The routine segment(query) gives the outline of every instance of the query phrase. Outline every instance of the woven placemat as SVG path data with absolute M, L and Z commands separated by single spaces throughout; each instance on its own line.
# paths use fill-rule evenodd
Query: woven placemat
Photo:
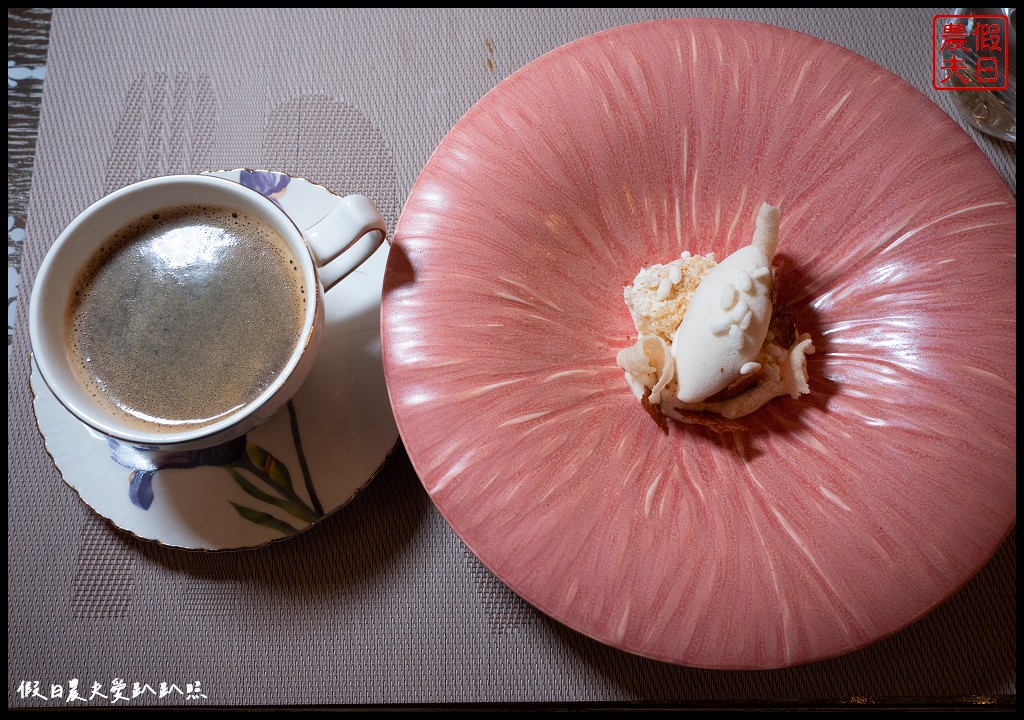
M 12 707 L 117 704 L 299 705 L 310 704 L 531 702 L 774 703 L 953 702 L 983 698 L 1015 701 L 1015 534 L 969 584 L 924 620 L 870 648 L 833 660 L 774 672 L 717 672 L 665 665 L 602 646 L 537 613 L 488 572 L 465 548 L 431 504 L 400 445 L 375 481 L 351 504 L 298 538 L 246 553 L 191 553 L 165 548 L 124 535 L 87 509 L 61 480 L 45 451 L 32 414 L 24 301 L 19 308 L 9 372 L 8 697 Z M 626 23 L 685 15 L 678 10 L 533 11 L 201 10 L 57 10 L 53 22 L 22 269 L 24 298 L 47 247 L 85 205 L 121 185 L 153 175 L 237 167 L 269 167 L 374 198 L 394 228 L 404 200 L 436 144 L 465 111 L 500 80 L 548 50 L 587 34 Z M 952 114 L 952 102 L 930 86 L 931 10 L 865 15 L 850 11 L 739 10 L 702 13 L 771 23 L 808 33 L 856 51 L 903 77 Z M 970 131 L 1015 192 L 1015 148 Z

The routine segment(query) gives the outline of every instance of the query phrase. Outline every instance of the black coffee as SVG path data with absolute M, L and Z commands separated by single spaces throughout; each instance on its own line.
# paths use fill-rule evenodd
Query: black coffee
M 178 432 L 210 424 L 253 401 L 278 377 L 299 341 L 308 298 L 301 270 L 288 243 L 262 221 L 226 209 L 192 206 L 167 209 L 140 219 L 110 238 L 80 275 L 67 312 L 67 354 L 80 383 L 109 410 L 136 429 L 151 432 Z

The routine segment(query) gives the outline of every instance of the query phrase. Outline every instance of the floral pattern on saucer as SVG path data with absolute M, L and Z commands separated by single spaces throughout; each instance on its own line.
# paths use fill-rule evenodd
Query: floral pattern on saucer
M 111 460 L 129 470 L 129 499 L 135 506 L 148 511 L 155 498 L 152 485 L 156 473 L 162 470 L 220 466 L 249 495 L 256 501 L 276 506 L 303 523 L 312 523 L 325 515 L 309 473 L 296 423 L 294 403 L 288 401 L 287 406 L 293 432 L 293 438 L 309 502 L 300 497 L 293 486 L 292 475 L 287 466 L 262 447 L 247 440 L 247 435 L 213 447 L 187 451 L 145 451 L 107 438 Z M 256 507 L 229 501 L 243 519 L 275 530 L 285 536 L 295 533 L 298 528 Z
M 258 192 L 271 200 L 276 204 L 280 206 L 279 198 L 286 192 L 291 177 L 287 175 L 271 171 L 253 171 L 244 169 L 239 171 L 239 183 Z

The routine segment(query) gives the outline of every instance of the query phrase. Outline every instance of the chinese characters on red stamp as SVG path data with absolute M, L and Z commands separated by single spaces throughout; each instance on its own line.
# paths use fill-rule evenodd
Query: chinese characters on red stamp
M 1008 19 L 1005 15 L 938 15 L 933 18 L 933 87 L 939 90 L 1006 90 L 1009 84 Z

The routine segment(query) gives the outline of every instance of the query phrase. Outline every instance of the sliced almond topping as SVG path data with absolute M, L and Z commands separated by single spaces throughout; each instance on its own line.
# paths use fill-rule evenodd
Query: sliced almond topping
M 703 401 L 709 403 L 722 401 L 734 398 L 758 383 L 765 373 L 763 367 L 758 367 L 757 369 L 745 375 L 741 375 L 735 380 L 722 390 Z
M 788 351 L 796 341 L 797 329 L 795 320 L 795 316 L 789 305 L 773 306 L 773 312 L 769 327 L 775 334 L 775 338 L 774 342 L 780 347 Z
M 772 283 L 773 281 L 771 300 L 773 307 L 777 304 L 780 294 L 779 288 L 780 284 L 781 269 L 783 264 L 781 257 L 777 256 L 773 259 L 771 267 L 772 275 Z
M 718 415 L 707 412 L 692 411 L 684 410 L 676 410 L 683 422 L 693 424 L 701 425 L 719 433 L 734 432 L 747 432 L 746 427 L 732 420 L 727 419 Z
M 643 408 L 659 426 L 665 435 L 668 435 L 668 419 L 661 411 L 660 406 L 650 402 L 649 398 L 651 390 L 647 389 L 644 394 L 641 400 L 641 404 Z

